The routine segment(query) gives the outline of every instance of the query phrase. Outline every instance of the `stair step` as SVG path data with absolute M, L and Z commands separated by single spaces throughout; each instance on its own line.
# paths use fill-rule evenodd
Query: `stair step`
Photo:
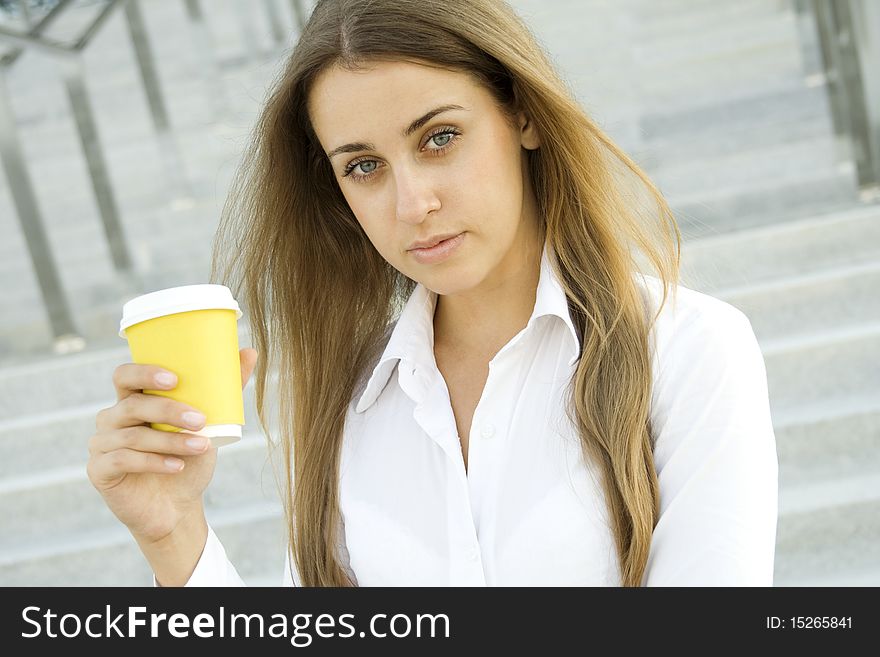
M 740 185 L 766 186 L 774 181 L 785 182 L 801 176 L 808 176 L 820 172 L 833 175 L 839 170 L 835 162 L 835 142 L 830 136 L 788 143 L 773 142 L 755 147 L 744 145 L 734 153 L 705 158 L 690 158 L 682 162 L 671 162 L 650 168 L 649 174 L 654 183 L 667 195 L 672 196 L 687 194 L 696 190 L 714 189 Z
M 880 568 L 870 566 L 860 569 L 840 569 L 834 570 L 828 569 L 827 564 L 821 564 L 824 574 L 820 575 L 802 568 L 800 572 L 790 572 L 788 568 L 774 576 L 774 586 L 781 587 L 875 587 L 880 586 Z M 834 552 L 826 556 L 832 564 L 835 559 Z
M 780 516 L 777 535 L 777 558 L 775 566 L 775 580 L 779 586 L 787 582 L 806 581 L 822 578 L 830 582 L 846 573 L 876 571 L 880 561 L 880 471 L 837 481 L 822 481 L 804 485 L 785 494 L 780 493 Z
M 784 140 L 788 130 L 804 125 L 810 126 L 819 123 L 830 125 L 827 107 L 826 90 L 821 87 L 793 86 L 779 90 L 774 90 L 764 95 L 753 95 L 736 100 L 689 107 L 685 109 L 662 108 L 641 115 L 640 125 L 647 143 L 664 150 L 673 145 L 668 142 L 685 143 L 700 139 L 736 139 L 741 143 L 761 144 L 765 138 Z
M 95 529 L 102 527 L 111 528 L 120 524 L 86 476 L 84 459 L 80 464 L 71 465 L 66 468 L 14 478 L 7 478 L 0 482 L 0 514 L 4 519 L 4 531 L 0 539 L 0 552 L 11 550 L 20 545 L 37 543 L 50 527 L 54 535 L 61 536 L 86 526 Z M 204 497 L 206 508 L 217 509 L 231 508 L 246 502 L 279 501 L 272 463 L 268 459 L 266 442 L 258 435 L 252 435 L 240 442 L 219 449 L 216 470 Z
M 682 279 L 688 286 L 712 294 L 716 291 L 761 283 L 844 266 L 877 261 L 880 257 L 880 204 L 874 203 L 826 214 L 821 213 L 788 222 L 752 227 L 743 230 L 682 240 Z
M 759 339 L 771 339 L 778 336 L 793 336 L 831 331 L 839 327 L 880 321 L 880 298 L 876 292 L 880 287 L 880 257 L 873 261 L 814 272 L 743 286 L 714 290 L 713 295 L 738 308 L 748 316 Z
M 25 476 L 45 470 L 53 470 L 77 464 L 84 465 L 88 458 L 88 441 L 96 431 L 96 418 L 98 411 L 115 405 L 115 399 L 111 397 L 102 401 L 0 421 L 0 450 L 5 456 L 0 468 L 0 484 L 9 476 Z M 244 434 L 258 434 L 262 431 L 256 409 L 254 382 L 252 378 L 243 390 L 245 417 Z M 276 411 L 275 398 L 270 396 L 267 400 L 270 428 L 274 438 L 276 429 L 273 416 Z M 270 390 L 277 385 L 277 374 L 270 373 L 268 384 Z
M 701 132 L 694 130 L 666 136 L 651 135 L 640 128 L 641 144 L 631 152 L 635 159 L 649 171 L 662 166 L 731 156 L 735 156 L 743 150 L 789 145 L 816 139 L 834 139 L 831 123 L 825 113 L 811 112 L 802 117 L 793 116 L 785 123 L 757 120 L 729 129 Z M 665 104 L 664 99 L 657 99 L 656 104 Z M 742 103 L 747 104 L 750 99 L 746 98 Z
M 847 166 L 836 172 L 821 172 L 785 181 L 774 181 L 766 186 L 748 185 L 739 185 L 714 189 L 710 192 L 702 192 L 684 195 L 669 196 L 669 203 L 675 215 L 682 235 L 687 239 L 709 236 L 715 236 L 770 224 L 779 224 L 800 219 L 811 212 L 840 210 L 850 208 L 857 203 L 858 195 L 852 170 Z
M 85 530 L 59 538 L 53 531 L 52 537 L 14 550 L 0 551 L 0 586 L 152 586 L 152 571 L 128 530 L 118 523 L 116 527 L 96 530 Z M 223 544 L 229 558 L 245 581 L 256 574 L 263 576 L 276 563 L 279 581 L 283 573 L 284 537 L 283 513 L 278 503 L 262 502 L 228 509 L 206 509 L 206 518 Z
M 110 406 L 115 402 L 115 390 L 113 386 L 113 372 L 119 365 L 133 361 L 125 339 L 117 338 L 120 346 L 115 348 L 90 350 L 72 354 L 48 356 L 35 361 L 13 366 L 4 366 L 0 371 L 0 421 L 38 414 L 64 407 L 81 406 L 100 403 L 110 400 Z M 251 346 L 248 329 L 239 321 L 239 349 Z M 118 322 L 121 317 L 121 308 L 114 324 L 114 332 L 118 331 Z
M 694 63 L 722 58 L 727 55 L 740 55 L 778 44 L 786 44 L 797 50 L 798 38 L 796 19 L 792 13 L 780 13 L 757 20 L 724 20 L 720 17 L 699 21 L 692 21 L 689 34 L 674 31 L 657 34 L 650 29 L 639 29 L 639 41 L 636 52 L 649 53 L 652 61 L 669 65 L 673 64 L 686 68 Z
M 806 405 L 828 408 L 838 404 L 846 404 L 850 398 L 864 394 L 868 391 L 873 399 L 880 401 L 880 368 L 875 366 L 880 360 L 880 321 L 808 335 L 760 341 L 767 372 L 770 402 L 774 416 L 795 413 Z
M 730 10 L 725 7 L 741 6 L 740 12 L 754 14 L 761 16 L 771 10 L 777 11 L 778 3 L 769 3 L 765 0 L 745 0 L 735 3 L 719 3 L 713 0 L 664 0 L 660 2 L 643 2 L 638 5 L 640 18 L 645 22 L 659 22 L 678 19 L 678 20 L 693 19 L 707 19 L 722 18 L 729 15 Z
M 665 38 L 686 40 L 697 30 L 732 24 L 742 24 L 751 25 L 757 22 L 765 22 L 777 19 L 781 14 L 779 9 L 770 5 L 764 0 L 741 0 L 735 3 L 709 3 L 705 6 L 690 1 L 684 6 L 671 6 L 667 2 L 649 3 L 639 9 L 639 35 L 648 38 L 661 39 Z
M 859 475 L 867 469 L 880 473 L 880 400 L 867 391 L 849 400 L 848 406 L 838 405 L 834 412 L 821 414 L 811 406 L 802 407 L 802 413 L 774 414 L 773 419 L 779 469 L 779 484 L 782 489 L 798 490 L 798 486 L 816 481 L 847 477 L 851 474 Z

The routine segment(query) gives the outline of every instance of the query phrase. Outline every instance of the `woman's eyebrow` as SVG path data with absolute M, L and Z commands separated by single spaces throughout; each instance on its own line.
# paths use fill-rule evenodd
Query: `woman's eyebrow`
M 461 110 L 468 111 L 468 109 L 456 104 L 448 104 L 434 108 L 419 118 L 415 119 L 408 127 L 403 130 L 402 135 L 404 138 L 408 137 L 414 132 L 423 126 L 435 116 L 442 113 L 453 110 Z M 329 160 L 338 154 L 356 152 L 364 150 L 372 150 L 375 148 L 372 144 L 363 142 L 353 142 L 336 148 L 330 151 L 327 156 Z

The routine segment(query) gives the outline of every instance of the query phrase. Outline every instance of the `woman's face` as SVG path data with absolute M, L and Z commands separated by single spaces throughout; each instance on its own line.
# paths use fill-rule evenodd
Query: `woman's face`
M 398 271 L 440 294 L 457 294 L 483 285 L 488 289 L 501 283 L 507 274 L 522 266 L 522 252 L 536 236 L 537 216 L 523 148 L 534 149 L 540 146 L 535 129 L 521 114 L 511 127 L 486 90 L 466 74 L 405 62 L 379 61 L 356 73 L 332 66 L 317 77 L 308 100 L 309 115 L 345 199 L 377 251 Z M 443 247 L 457 244 L 450 252 L 429 254 L 412 250 L 413 244 L 448 235 L 459 236 Z

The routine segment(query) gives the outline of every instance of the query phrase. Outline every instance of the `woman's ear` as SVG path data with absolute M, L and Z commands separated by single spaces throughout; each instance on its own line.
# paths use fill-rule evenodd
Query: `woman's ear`
M 540 148 L 540 139 L 534 124 L 525 113 L 521 112 L 517 115 L 521 134 L 521 140 L 522 146 L 528 150 L 534 150 Z

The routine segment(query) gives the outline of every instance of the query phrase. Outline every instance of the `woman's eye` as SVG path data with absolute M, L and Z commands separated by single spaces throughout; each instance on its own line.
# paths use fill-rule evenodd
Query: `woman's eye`
M 431 140 L 437 145 L 442 147 L 449 143 L 452 138 L 452 132 L 443 132 L 445 133 L 440 133 L 431 137 Z M 439 142 L 444 139 L 443 143 Z
M 343 173 L 343 177 L 351 176 L 352 178 L 356 180 L 368 177 L 375 171 L 376 164 L 377 164 L 375 160 L 362 160 L 360 161 L 352 162 L 346 166 Z M 363 172 L 362 174 L 351 175 L 356 169 Z M 369 168 L 371 164 L 373 168 Z

